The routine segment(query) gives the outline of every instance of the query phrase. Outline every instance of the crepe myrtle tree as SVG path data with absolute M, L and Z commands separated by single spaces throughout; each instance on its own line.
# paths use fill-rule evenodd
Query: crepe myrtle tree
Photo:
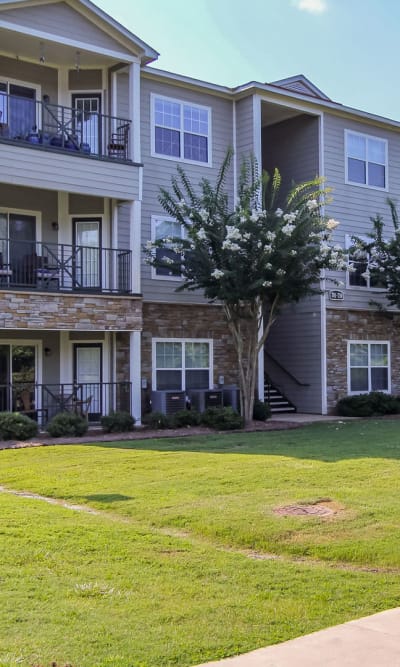
M 371 219 L 372 225 L 371 231 L 365 237 L 353 236 L 350 252 L 349 271 L 355 271 L 357 263 L 365 269 L 361 275 L 369 285 L 386 289 L 385 295 L 388 305 L 394 306 L 400 310 L 400 224 L 397 209 L 394 201 L 388 198 L 387 202 L 390 210 L 393 232 L 389 233 L 388 228 L 384 224 L 384 220 L 380 214 Z M 372 301 L 371 303 L 381 310 L 387 310 L 383 304 Z
M 166 213 L 180 223 L 183 233 L 178 237 L 168 237 L 147 243 L 144 249 L 147 263 L 157 268 L 168 268 L 172 274 L 183 277 L 177 290 L 201 290 L 208 301 L 221 304 L 234 342 L 238 361 L 241 413 L 246 424 L 252 419 L 257 377 L 258 354 L 264 345 L 281 306 L 290 302 L 296 302 L 309 295 L 321 292 L 320 285 L 321 272 L 325 269 L 342 270 L 347 266 L 341 246 L 331 244 L 331 235 L 338 222 L 324 218 L 320 212 L 326 196 L 321 179 L 304 183 L 293 188 L 286 197 L 281 209 L 276 204 L 281 182 L 280 174 L 276 170 L 270 179 L 266 173 L 259 177 L 255 158 L 244 160 L 239 181 L 237 203 L 231 207 L 226 189 L 226 181 L 233 155 L 229 150 L 214 185 L 204 178 L 196 189 L 180 166 L 177 176 L 172 178 L 171 191 L 162 188 L 159 200 Z

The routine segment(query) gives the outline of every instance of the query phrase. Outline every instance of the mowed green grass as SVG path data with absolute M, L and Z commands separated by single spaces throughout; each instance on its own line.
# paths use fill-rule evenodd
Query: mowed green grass
M 0 483 L 9 489 L 28 491 L 97 509 L 97 515 L 47 504 L 42 501 L 0 493 L 0 666 L 69 663 L 76 667 L 186 667 L 302 635 L 327 626 L 400 605 L 400 461 L 400 421 L 359 421 L 350 423 L 312 426 L 298 430 L 252 434 L 242 433 L 171 439 L 0 451 Z M 330 499 L 341 509 L 333 519 L 276 516 L 272 510 L 281 505 Z

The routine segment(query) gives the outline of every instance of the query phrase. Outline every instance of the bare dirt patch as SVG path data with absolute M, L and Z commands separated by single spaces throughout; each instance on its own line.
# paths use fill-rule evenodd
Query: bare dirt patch
M 320 501 L 316 501 L 311 503 L 298 503 L 274 508 L 273 512 L 279 516 L 295 516 L 312 517 L 329 518 L 333 517 L 343 510 L 341 506 L 330 499 L 325 499 Z

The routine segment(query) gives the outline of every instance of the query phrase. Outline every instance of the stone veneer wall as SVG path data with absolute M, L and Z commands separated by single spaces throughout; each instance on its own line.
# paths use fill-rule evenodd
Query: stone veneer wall
M 26 329 L 69 330 L 87 331 L 94 330 L 140 330 L 142 325 L 142 303 L 140 299 L 107 295 L 88 296 L 75 293 L 70 294 L 45 292 L 29 292 L 5 291 L 0 293 L 0 329 Z
M 327 336 L 327 388 L 328 412 L 333 413 L 337 400 L 348 394 L 347 379 L 347 340 L 389 341 L 391 354 L 391 387 L 392 393 L 400 393 L 400 315 L 396 314 L 385 315 L 380 313 L 367 311 L 349 311 L 328 309 L 326 314 L 327 322 L 326 332 Z
M 219 375 L 223 375 L 225 384 L 238 384 L 236 352 L 221 308 L 217 306 L 205 305 L 179 305 L 152 303 L 143 303 L 143 312 L 142 357 L 142 377 L 146 378 L 149 389 L 151 389 L 152 367 L 152 338 L 208 338 L 213 340 L 213 349 L 214 355 L 213 364 L 214 376 L 213 381 L 217 384 Z

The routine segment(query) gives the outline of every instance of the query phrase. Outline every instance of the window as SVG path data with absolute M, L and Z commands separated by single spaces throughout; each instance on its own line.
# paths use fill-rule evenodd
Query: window
M 387 141 L 379 138 L 350 131 L 345 131 L 346 151 L 346 183 L 361 185 L 382 189 L 387 189 Z
M 0 83 L 0 123 L 7 125 L 10 137 L 24 137 L 36 127 L 37 128 L 40 120 L 39 111 L 36 100 L 41 99 L 40 86 L 26 85 L 16 81 L 7 81 L 3 79 Z
M 174 280 L 180 280 L 181 275 L 174 266 L 174 263 L 179 260 L 179 256 L 172 248 L 165 244 L 165 248 L 156 248 L 156 256 L 157 260 L 161 260 L 166 262 L 168 266 L 162 267 L 157 267 L 152 269 L 152 277 Z M 170 238 L 177 238 L 182 237 L 184 230 L 180 223 L 171 218 L 152 216 L 152 241 Z
M 182 102 L 173 99 L 152 95 L 153 132 L 152 139 L 153 139 L 152 154 L 178 160 L 207 164 L 210 165 L 210 112 L 209 108 Z
M 389 343 L 385 342 L 349 342 L 348 355 L 349 364 L 348 381 L 349 393 L 358 393 L 374 391 L 390 391 L 389 372 Z
M 206 389 L 211 387 L 212 373 L 211 363 L 212 355 L 212 341 L 205 340 L 159 339 L 153 341 L 153 386 L 155 390 L 173 390 Z
M 349 265 L 348 276 L 348 287 L 355 287 L 379 289 L 387 289 L 387 284 L 384 277 L 379 275 L 379 273 L 370 271 L 370 257 L 368 253 L 361 250 L 356 250 L 353 254 L 352 249 L 353 243 L 350 236 L 346 234 L 346 247 L 350 252 L 348 261 Z M 370 239 L 362 237 L 360 237 L 367 243 Z

